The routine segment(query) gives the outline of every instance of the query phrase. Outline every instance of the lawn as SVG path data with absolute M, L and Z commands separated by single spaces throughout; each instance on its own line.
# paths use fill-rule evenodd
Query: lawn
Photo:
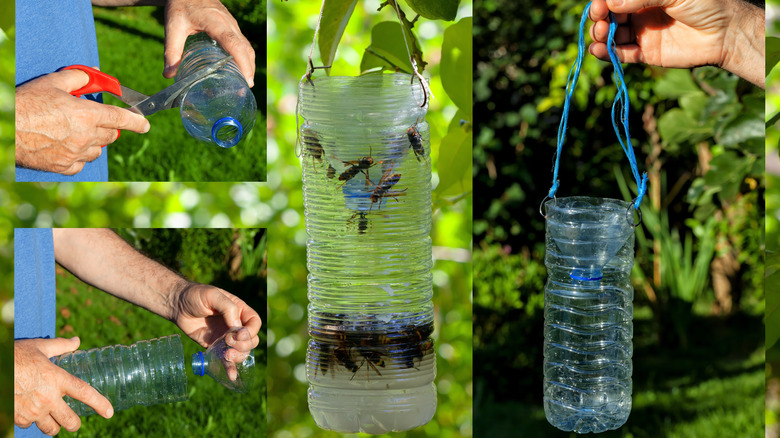
M 108 146 L 109 160 L 109 177 L 111 181 L 266 181 L 266 147 L 265 92 L 261 85 L 265 82 L 264 67 L 258 66 L 255 81 L 258 85 L 253 90 L 258 106 L 257 119 L 253 128 L 235 147 L 226 149 L 192 138 L 183 127 L 178 108 L 162 111 L 148 117 L 152 128 L 146 135 L 124 131 L 116 142 Z M 119 79 L 123 85 L 150 96 L 174 82 L 162 76 L 164 44 L 163 8 L 147 7 L 103 8 L 94 7 L 94 12 L 101 66 L 101 70 Z M 104 92 L 104 102 L 123 107 L 128 106 Z M 259 46 L 266 41 L 254 41 L 258 63 L 265 58 Z M 242 21 L 242 26 L 265 27 L 265 22 Z
M 57 270 L 57 313 L 56 336 L 61 337 L 80 336 L 82 349 L 118 344 L 128 345 L 138 341 L 179 333 L 182 337 L 189 389 L 189 401 L 150 407 L 138 406 L 116 413 L 109 421 L 97 415 L 82 418 L 82 428 L 73 435 L 63 430 L 62 436 L 128 437 L 147 436 L 266 436 L 266 337 L 264 328 L 260 333 L 260 345 L 255 349 L 256 371 L 254 386 L 249 393 L 239 394 L 230 391 L 208 377 L 196 377 L 191 372 L 189 360 L 192 354 L 203 349 L 169 321 L 85 284 L 58 265 Z M 259 312 L 265 321 L 265 285 L 258 294 L 257 282 L 253 280 L 227 280 L 224 272 L 210 272 L 209 266 L 221 266 L 221 271 L 227 271 L 228 267 L 218 258 L 211 263 L 200 257 L 179 256 L 175 268 L 192 279 L 217 285 L 238 295 Z M 194 250 L 200 245 L 203 254 L 211 250 L 203 245 L 204 239 L 195 239 L 195 244 L 188 244 L 194 234 L 215 233 L 215 230 L 195 230 L 173 231 L 183 235 L 181 248 Z M 143 250 L 155 259 L 164 259 L 168 248 L 146 245 Z M 191 272 L 201 272 L 204 279 L 192 278 Z M 151 230 L 152 238 L 168 230 Z M 232 232 L 232 230 L 221 230 L 216 233 Z

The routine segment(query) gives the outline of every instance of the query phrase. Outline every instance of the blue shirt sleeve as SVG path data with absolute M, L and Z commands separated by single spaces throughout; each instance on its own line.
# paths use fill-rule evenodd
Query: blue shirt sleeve
M 92 8 L 90 0 L 16 0 L 15 7 L 16 29 L 16 74 L 15 81 L 17 86 L 36 78 L 56 71 L 65 66 L 76 64 L 100 67 Z M 16 167 L 16 181 L 23 182 L 66 181 L 108 181 L 108 150 L 104 148 L 99 158 L 85 165 L 82 171 L 75 175 L 69 176 L 48 172 Z M 98 94 L 87 97 L 102 103 L 102 96 Z
M 14 234 L 14 339 L 37 338 L 53 338 L 55 334 L 56 310 L 56 286 L 53 235 L 51 229 L 15 229 Z M 45 436 L 34 424 L 25 430 L 14 425 L 15 437 L 38 437 Z

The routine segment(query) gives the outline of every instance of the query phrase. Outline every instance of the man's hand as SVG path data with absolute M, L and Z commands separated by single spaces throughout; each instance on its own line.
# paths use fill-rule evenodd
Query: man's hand
M 26 83 L 16 89 L 16 164 L 22 167 L 70 175 L 80 172 L 87 161 L 91 162 L 102 154 L 102 146 L 114 142 L 118 137 L 118 128 L 139 133 L 148 132 L 150 125 L 146 119 L 125 109 L 73 97 L 69 93 L 86 85 L 90 77 L 80 70 L 67 70 L 49 74 Z
M 705 65 L 716 65 L 763 87 L 764 51 L 764 19 L 762 10 L 741 0 L 592 0 L 589 17 L 594 23 L 590 29 L 590 36 L 594 40 L 589 49 L 590 53 L 603 60 L 609 60 L 606 43 L 609 31 L 608 12 L 614 12 L 619 26 L 615 34 L 616 52 L 621 61 L 633 63 L 637 62 L 664 67 L 687 68 Z
M 212 286 L 194 283 L 190 283 L 174 298 L 172 320 L 189 336 L 203 347 L 207 347 L 231 328 L 244 326 L 247 330 L 240 330 L 236 336 L 230 336 L 226 339 L 228 344 L 233 348 L 226 353 L 227 359 L 234 362 L 239 362 L 245 358 L 247 352 L 258 345 L 259 341 L 257 334 L 261 326 L 260 315 L 239 298 L 222 289 Z
M 96 390 L 83 381 L 71 375 L 64 370 L 50 362 L 49 358 L 76 350 L 80 342 L 78 338 L 33 339 L 14 341 L 14 424 L 25 429 L 35 422 L 40 430 L 47 435 L 56 435 L 62 427 L 71 432 L 78 430 L 81 425 L 80 419 L 61 397 L 67 395 L 81 401 L 94 409 L 97 413 L 106 418 L 112 418 L 113 409 L 109 401 Z
M 255 53 L 249 42 L 243 35 L 236 21 L 225 7 L 217 0 L 169 0 L 165 7 L 165 40 L 164 61 L 165 65 L 163 76 L 167 78 L 172 78 L 178 69 L 187 37 L 200 32 L 205 32 L 222 46 L 233 58 L 251 88 L 254 84 L 253 80 L 255 71 Z

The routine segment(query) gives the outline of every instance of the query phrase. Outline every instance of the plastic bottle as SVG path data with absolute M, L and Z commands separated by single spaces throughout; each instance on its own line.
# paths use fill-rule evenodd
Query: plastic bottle
M 129 346 L 117 345 L 78 351 L 53 357 L 50 360 L 73 375 L 83 380 L 96 389 L 110 401 L 115 412 L 137 405 L 149 406 L 164 403 L 183 401 L 188 399 L 188 386 L 184 366 L 184 357 L 181 337 L 177 334 L 154 339 L 139 341 Z M 78 415 L 87 416 L 95 413 L 94 409 L 79 401 L 65 395 L 64 400 Z
M 198 352 L 193 354 L 191 360 L 192 371 L 197 377 L 207 375 L 227 388 L 235 392 L 244 393 L 251 389 L 254 378 L 254 349 L 248 352 L 242 362 L 233 362 L 227 359 L 226 354 L 231 348 L 226 341 L 227 336 L 232 336 L 239 340 L 245 340 L 250 338 L 249 331 L 245 328 L 240 327 L 231 329 L 209 346 L 206 352 Z
M 548 279 L 545 288 L 544 373 L 544 406 L 547 420 L 558 429 L 580 433 L 599 432 L 618 428 L 626 422 L 632 406 L 632 383 L 633 289 L 630 282 L 630 273 L 633 265 L 634 235 L 630 204 L 619 200 L 583 197 L 553 199 L 546 203 L 546 248 L 545 265 L 548 271 Z
M 422 89 L 417 82 L 410 86 L 410 76 L 401 74 L 374 74 L 357 77 L 323 77 L 301 86 L 299 101 L 303 123 L 300 134 L 303 157 L 303 190 L 308 240 L 309 341 L 306 364 L 309 383 L 309 409 L 318 427 L 339 432 L 382 433 L 407 430 L 428 423 L 436 411 L 435 352 L 431 335 L 433 328 L 431 236 L 431 179 L 429 153 L 429 128 L 425 120 Z
M 203 141 L 214 142 L 220 147 L 227 148 L 235 146 L 252 128 L 255 122 L 257 106 L 254 96 L 235 62 L 232 60 L 213 74 L 194 84 L 184 95 L 180 107 L 181 116 L 184 127 L 191 136 Z M 182 60 L 174 80 L 184 77 L 221 59 L 228 55 L 221 46 L 204 33 L 200 33 L 187 38 Z

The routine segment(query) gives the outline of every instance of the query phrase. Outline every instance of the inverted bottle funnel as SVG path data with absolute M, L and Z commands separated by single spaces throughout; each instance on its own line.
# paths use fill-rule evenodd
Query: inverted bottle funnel
M 569 275 L 573 280 L 596 281 L 603 277 L 603 269 L 633 235 L 634 231 L 633 217 L 629 214 L 630 203 L 614 199 L 587 197 L 568 197 L 555 199 L 545 203 L 546 215 L 546 244 L 548 261 L 556 265 L 569 268 Z
M 216 341 L 204 352 L 193 353 L 191 360 L 191 366 L 193 374 L 200 377 L 207 375 L 230 390 L 240 393 L 248 392 L 252 386 L 254 378 L 254 349 L 250 350 L 244 357 L 239 357 L 237 361 L 235 356 L 232 352 L 230 344 L 235 344 L 235 341 L 248 341 L 252 336 L 244 326 L 231 329 Z M 229 336 L 231 341 L 226 341 Z

